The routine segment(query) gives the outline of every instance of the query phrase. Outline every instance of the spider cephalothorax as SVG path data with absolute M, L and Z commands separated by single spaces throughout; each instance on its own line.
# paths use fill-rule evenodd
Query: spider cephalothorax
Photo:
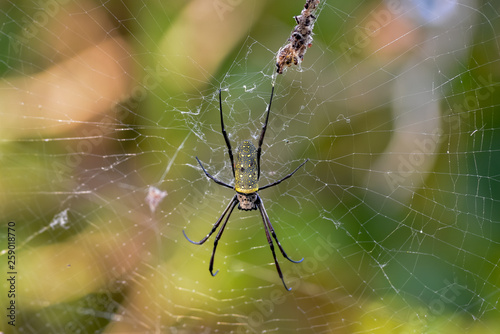
M 258 198 L 256 193 L 248 194 L 237 193 L 237 199 L 239 203 L 238 205 L 238 209 L 248 211 L 257 209 L 257 202 Z
M 218 272 L 213 273 L 214 256 L 218 242 L 224 230 L 230 216 L 237 203 L 238 209 L 247 211 L 259 209 L 263 221 L 267 239 L 270 246 L 275 263 L 277 271 L 286 289 L 290 290 L 285 284 L 281 270 L 275 254 L 274 247 L 271 237 L 273 237 L 283 256 L 291 262 L 298 263 L 304 260 L 296 261 L 289 258 L 283 249 L 277 238 L 276 234 L 265 209 L 261 197 L 257 194 L 258 190 L 262 190 L 276 185 L 289 178 L 301 167 L 309 160 L 305 161 L 289 174 L 279 180 L 259 188 L 258 183 L 260 176 L 260 162 L 261 150 L 269 118 L 270 109 L 274 91 L 274 85 L 273 85 L 269 104 L 267 110 L 266 119 L 261 132 L 257 148 L 249 141 L 243 141 L 238 148 L 236 155 L 234 159 L 230 142 L 224 127 L 222 108 L 221 90 L 219 90 L 220 117 L 221 119 L 221 130 L 227 146 L 235 183 L 234 187 L 215 178 L 207 172 L 197 157 L 196 158 L 206 176 L 218 184 L 236 191 L 236 195 L 232 199 L 222 214 L 213 226 L 211 231 L 200 242 L 195 242 L 189 239 L 183 231 L 186 238 L 191 242 L 195 244 L 202 245 L 216 230 L 225 216 L 226 217 L 215 239 L 212 255 L 210 262 L 209 271 L 214 277 Z

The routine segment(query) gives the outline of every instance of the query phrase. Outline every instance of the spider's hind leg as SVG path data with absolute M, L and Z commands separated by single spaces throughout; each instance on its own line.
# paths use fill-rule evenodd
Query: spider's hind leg
M 288 288 L 284 280 L 282 272 L 275 254 L 274 245 L 270 236 L 270 232 L 275 240 L 283 256 L 290 261 L 294 263 L 299 263 L 303 261 L 303 257 L 300 261 L 295 261 L 289 258 L 282 247 L 277 238 L 268 216 L 261 199 L 258 195 L 257 201 L 257 205 L 261 214 L 263 221 L 267 240 L 272 252 L 278 274 L 283 283 L 284 287 L 290 292 L 291 288 Z

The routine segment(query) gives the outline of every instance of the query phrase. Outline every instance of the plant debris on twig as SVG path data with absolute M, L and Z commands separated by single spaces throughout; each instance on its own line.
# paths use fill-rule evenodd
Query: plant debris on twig
M 278 50 L 276 59 L 277 73 L 282 74 L 285 68 L 293 65 L 291 64 L 297 65 L 301 62 L 308 48 L 312 46 L 312 32 L 316 17 L 313 15 L 320 2 L 320 0 L 307 0 L 300 15 L 294 17 L 297 24 L 294 29 L 289 39 L 288 38 L 289 43 Z

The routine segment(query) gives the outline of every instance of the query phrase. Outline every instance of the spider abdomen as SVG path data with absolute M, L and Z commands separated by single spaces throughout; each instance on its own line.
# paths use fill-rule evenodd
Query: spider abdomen
M 235 156 L 234 166 L 235 176 L 235 188 L 236 192 L 244 194 L 250 194 L 258 191 L 258 174 L 257 151 L 254 145 L 249 141 L 243 141 L 239 147 Z

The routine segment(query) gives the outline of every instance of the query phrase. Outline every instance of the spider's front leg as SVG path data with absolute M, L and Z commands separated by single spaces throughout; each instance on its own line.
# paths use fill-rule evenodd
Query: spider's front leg
M 235 189 L 233 187 L 217 179 L 207 172 L 206 170 L 199 159 L 196 156 L 196 159 L 198 162 L 203 171 L 207 177 L 211 179 L 216 183 L 220 185 L 224 186 L 231 189 Z

